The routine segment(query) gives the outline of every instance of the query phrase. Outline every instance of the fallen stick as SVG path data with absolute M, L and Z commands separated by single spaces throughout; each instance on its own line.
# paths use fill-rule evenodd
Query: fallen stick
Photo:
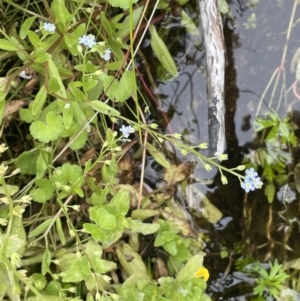
M 218 12 L 217 0 L 200 0 L 201 21 L 204 38 L 207 66 L 207 87 L 208 109 L 209 142 L 210 156 L 217 156 L 223 153 L 225 149 L 225 121 L 224 117 L 225 113 L 224 98 L 224 81 L 225 59 L 225 51 L 222 20 L 219 11 Z

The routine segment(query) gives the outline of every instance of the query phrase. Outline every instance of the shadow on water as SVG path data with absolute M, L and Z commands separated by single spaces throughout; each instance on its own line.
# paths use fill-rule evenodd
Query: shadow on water
M 210 238 L 205 250 L 208 254 L 205 263 L 211 273 L 208 288 L 212 300 L 250 300 L 253 292 L 254 279 L 236 269 L 235 264 L 242 258 L 249 257 L 261 262 L 277 259 L 282 262 L 300 257 L 299 226 L 295 221 L 299 220 L 299 205 L 295 202 L 285 206 L 276 199 L 272 205 L 267 202 L 263 190 L 245 195 L 240 186 L 239 179 L 227 174 L 229 185 L 222 186 L 216 170 L 209 174 L 202 168 L 197 168 L 194 177 L 203 179 L 210 178 L 215 180 L 211 185 L 199 184 L 200 189 L 223 214 L 221 221 L 214 225 L 200 221 L 200 227 L 208 231 Z M 225 162 L 226 167 L 231 168 L 240 165 L 245 154 L 260 146 L 254 144 L 252 125 L 259 100 L 273 73 L 280 63 L 293 1 L 270 1 L 260 1 L 255 9 L 245 5 L 251 1 L 241 1 L 241 7 L 234 0 L 230 5 L 236 19 L 233 27 L 231 18 L 224 22 L 224 32 L 227 55 L 227 62 L 225 83 L 226 121 L 226 137 L 229 160 Z M 194 145 L 207 140 L 207 113 L 205 63 L 205 57 L 201 48 L 201 42 L 180 31 L 175 43 L 174 38 L 180 28 L 176 19 L 162 24 L 161 29 L 168 31 L 167 43 L 174 43 L 170 50 L 180 70 L 180 76 L 171 82 L 163 82 L 158 85 L 156 92 L 160 100 L 160 109 L 168 112 L 173 111 L 169 116 L 169 125 L 173 132 L 182 133 L 185 141 Z M 297 35 L 300 30 L 294 26 L 287 54 L 287 70 L 293 55 L 298 47 Z M 186 7 L 193 19 L 199 18 L 197 1 L 191 1 L 191 5 Z M 290 84 L 294 81 L 294 75 L 287 71 L 285 81 Z M 269 94 L 266 94 L 262 108 L 266 112 Z M 279 112 L 284 115 L 287 111 L 287 106 L 280 106 Z M 221 255 L 224 251 L 229 255 L 222 259 Z M 186 160 L 177 153 L 179 159 Z M 187 160 L 194 160 L 192 156 Z

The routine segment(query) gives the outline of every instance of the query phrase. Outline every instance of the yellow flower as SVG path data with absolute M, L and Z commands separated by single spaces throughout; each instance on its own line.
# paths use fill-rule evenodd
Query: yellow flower
M 195 276 L 198 278 L 202 277 L 206 282 L 209 278 L 209 272 L 206 268 L 202 267 L 195 273 Z

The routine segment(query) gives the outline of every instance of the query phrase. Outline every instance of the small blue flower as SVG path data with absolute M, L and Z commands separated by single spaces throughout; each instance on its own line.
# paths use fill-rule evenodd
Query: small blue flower
M 256 176 L 259 174 L 252 168 L 245 170 L 246 175 L 244 180 L 245 181 L 241 183 L 241 186 L 247 193 L 256 189 L 260 189 L 262 187 L 263 183 L 260 178 L 260 177 Z
M 260 177 L 256 177 L 256 178 L 252 180 L 252 182 L 254 186 L 256 189 L 260 189 L 262 187 L 263 183 L 260 179 Z
M 92 48 L 97 44 L 95 40 L 95 36 L 91 34 L 87 35 L 83 35 L 83 36 L 79 38 L 79 44 L 82 44 L 89 48 Z
M 108 48 L 104 53 L 105 54 L 100 55 L 102 59 L 103 58 L 105 61 L 109 61 L 111 57 L 111 49 Z
M 122 125 L 123 126 L 119 129 L 122 134 L 124 138 L 128 138 L 130 134 L 135 132 L 134 128 L 129 125 L 130 126 L 126 126 Z
M 248 193 L 250 191 L 254 191 L 255 189 L 255 188 L 251 179 L 247 178 L 245 178 L 245 180 L 242 184 L 241 182 L 241 187 Z
M 252 179 L 256 178 L 258 174 L 254 169 L 255 168 L 251 168 L 249 170 L 248 168 L 245 172 L 247 177 L 248 176 L 251 180 Z
M 50 23 L 44 23 L 42 27 L 43 30 L 49 33 L 54 33 L 56 29 L 56 26 L 54 24 Z

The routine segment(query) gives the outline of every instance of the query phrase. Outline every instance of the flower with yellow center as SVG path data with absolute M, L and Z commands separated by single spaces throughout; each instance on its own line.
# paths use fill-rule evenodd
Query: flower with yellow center
M 197 277 L 198 278 L 202 277 L 206 282 L 209 278 L 209 272 L 206 268 L 202 267 L 195 273 L 196 278 Z

